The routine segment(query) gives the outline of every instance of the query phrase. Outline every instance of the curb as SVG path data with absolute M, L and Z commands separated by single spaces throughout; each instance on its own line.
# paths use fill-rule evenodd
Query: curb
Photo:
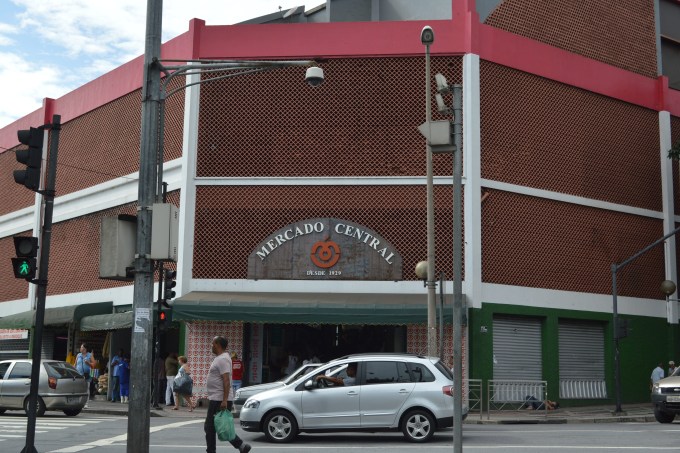
M 579 417 L 569 418 L 565 417 L 559 418 L 537 419 L 510 419 L 472 420 L 468 419 L 463 424 L 490 425 L 517 425 L 540 424 L 587 424 L 610 423 L 647 423 L 657 421 L 653 415 L 640 415 L 638 416 L 625 416 L 603 417 Z

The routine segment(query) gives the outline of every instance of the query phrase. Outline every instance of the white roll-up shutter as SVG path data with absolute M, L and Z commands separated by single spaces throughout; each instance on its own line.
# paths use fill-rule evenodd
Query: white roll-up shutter
M 542 357 L 541 320 L 536 318 L 500 316 L 494 316 L 493 323 L 493 356 L 494 364 L 493 373 L 494 379 L 521 380 L 542 380 Z
M 604 336 L 604 325 L 600 323 L 574 320 L 559 320 L 559 361 L 560 399 L 594 399 L 607 398 L 605 377 Z

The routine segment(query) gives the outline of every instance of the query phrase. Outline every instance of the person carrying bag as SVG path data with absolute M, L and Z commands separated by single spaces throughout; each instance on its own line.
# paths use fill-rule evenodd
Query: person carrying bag
M 180 356 L 178 360 L 181 366 L 173 382 L 173 391 L 175 394 L 175 406 L 172 410 L 179 410 L 179 406 L 181 405 L 181 398 L 185 399 L 189 408 L 189 412 L 193 412 L 193 406 L 191 401 L 191 397 L 193 389 L 193 381 L 190 375 L 190 371 L 189 371 L 186 357 Z
M 233 418 L 231 411 L 227 410 L 222 410 L 217 413 L 214 418 L 215 431 L 216 431 L 218 439 L 221 441 L 231 441 L 235 439 L 236 435 L 234 423 Z

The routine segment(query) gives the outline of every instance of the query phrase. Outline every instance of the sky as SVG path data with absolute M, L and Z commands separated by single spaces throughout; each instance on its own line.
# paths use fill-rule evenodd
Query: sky
M 44 98 L 57 98 L 144 53 L 146 4 L 145 0 L 0 0 L 0 128 L 41 107 Z M 306 4 L 298 0 L 163 0 L 163 43 L 187 31 L 190 19 L 197 18 L 205 20 L 207 25 L 224 25 L 236 23 L 260 16 L 290 9 L 303 4 L 309 9 L 325 2 L 318 0 Z

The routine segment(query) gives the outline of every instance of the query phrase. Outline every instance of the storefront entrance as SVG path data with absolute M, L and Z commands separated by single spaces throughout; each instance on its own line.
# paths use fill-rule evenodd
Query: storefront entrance
M 374 325 L 334 325 L 280 324 L 263 324 L 263 358 L 262 376 L 263 382 L 275 381 L 286 375 L 293 369 L 307 361 L 317 360 L 321 362 L 325 362 L 349 354 L 365 352 L 406 352 L 406 326 Z

